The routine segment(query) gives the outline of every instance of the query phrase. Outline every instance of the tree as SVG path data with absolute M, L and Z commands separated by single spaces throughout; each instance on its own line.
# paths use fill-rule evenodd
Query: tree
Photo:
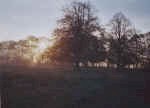
M 143 35 L 138 34 L 134 34 L 129 41 L 130 49 L 130 50 L 132 53 L 133 54 L 132 59 L 133 59 L 135 60 L 131 63 L 133 63 L 137 66 L 135 67 L 138 68 L 138 64 L 142 64 L 143 58 L 142 60 L 143 53 L 144 55 L 145 45 L 143 41 L 142 43 L 143 37 Z
M 98 45 L 97 39 L 95 33 L 96 32 L 101 32 L 101 28 L 98 22 L 98 18 L 94 15 L 94 12 L 92 7 L 90 3 L 82 2 L 73 2 L 70 6 L 64 9 L 64 16 L 58 22 L 59 25 L 54 32 L 55 36 L 57 37 L 57 41 L 56 45 L 60 47 L 55 48 L 55 52 L 60 53 L 53 56 L 60 55 L 62 56 L 59 58 L 67 58 L 74 63 L 76 67 L 79 67 L 79 62 L 84 62 L 84 63 L 90 60 L 92 60 L 90 59 L 96 55 L 92 56 L 92 54 L 96 53 Z
M 130 49 L 129 40 L 133 35 L 134 34 L 132 26 L 130 21 L 126 17 L 123 13 L 119 12 L 120 13 L 115 14 L 110 22 L 111 32 L 111 34 L 112 38 L 110 39 L 109 54 L 109 58 L 108 58 L 110 62 L 117 64 L 118 69 L 119 68 L 123 67 L 127 64 L 131 62 L 132 62 L 130 58 L 128 58 L 134 56 L 132 55 L 132 51 Z
M 144 62 L 142 63 L 144 63 L 144 67 L 149 70 L 150 70 L 150 66 L 149 68 L 150 64 L 150 55 L 149 57 L 150 53 L 150 32 L 149 32 L 145 34 L 142 34 L 144 43 L 145 45 L 145 49 L 143 54 L 143 58 Z

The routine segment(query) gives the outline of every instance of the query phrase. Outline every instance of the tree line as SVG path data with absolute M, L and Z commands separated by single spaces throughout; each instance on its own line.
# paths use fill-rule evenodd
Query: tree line
M 28 64 L 36 59 L 36 63 L 43 64 L 70 64 L 76 68 L 83 67 L 102 67 L 125 68 L 149 68 L 150 64 L 150 32 L 143 34 L 138 32 L 133 26 L 132 22 L 121 12 L 116 13 L 111 19 L 108 23 L 107 26 L 103 26 L 99 23 L 99 19 L 94 8 L 93 7 L 90 2 L 73 2 L 68 6 L 63 9 L 63 14 L 61 18 L 57 22 L 58 26 L 54 29 L 52 39 L 48 39 L 44 37 L 42 38 L 38 38 L 31 36 L 24 40 L 14 41 L 0 42 L 0 63 L 5 62 L 6 64 L 11 63 L 22 63 Z M 49 42 L 53 41 L 53 45 L 51 45 L 47 48 L 42 53 L 34 49 L 38 49 L 39 45 L 37 45 L 43 41 L 40 40 L 44 40 L 43 42 Z
M 89 2 L 72 2 L 70 5 L 63 9 L 63 17 L 58 20 L 58 27 L 55 29 L 53 34 L 56 39 L 55 43 L 52 47 L 48 48 L 42 56 L 42 60 L 47 59 L 54 62 L 61 62 L 61 63 L 65 62 L 72 63 L 75 67 L 86 66 L 90 66 L 88 65 L 94 66 L 99 64 L 103 62 L 103 63 L 107 64 L 107 67 L 112 67 L 123 68 L 127 67 L 138 68 L 144 68 L 150 64 L 150 56 L 149 58 L 150 50 L 150 41 L 146 40 L 143 39 L 145 39 L 145 35 L 138 33 L 136 29 L 133 27 L 131 22 L 124 14 L 120 12 L 115 14 L 110 21 L 107 28 L 101 25 L 100 25 L 98 17 L 95 14 L 95 10 Z M 148 35 L 149 39 L 150 35 Z
M 23 65 L 28 65 L 26 64 L 31 65 L 37 58 L 39 54 L 40 56 L 40 53 L 42 53 L 40 50 L 44 51 L 41 49 L 44 47 L 40 47 L 40 43 L 44 43 L 42 45 L 47 43 L 51 43 L 51 40 L 49 38 L 45 37 L 40 37 L 38 38 L 34 36 L 29 36 L 25 39 L 23 40 L 13 41 L 15 40 L 5 41 L 0 42 L 0 64 L 8 64 L 13 65 L 11 64 L 18 65 L 16 64 Z M 38 51 L 38 55 L 37 53 Z

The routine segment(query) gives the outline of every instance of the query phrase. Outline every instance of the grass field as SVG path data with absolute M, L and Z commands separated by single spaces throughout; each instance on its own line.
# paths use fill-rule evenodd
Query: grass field
M 145 86 L 145 82 L 149 77 L 149 72 L 117 72 L 113 70 L 109 69 L 82 69 L 79 71 L 74 71 L 60 68 L 54 69 L 39 68 L 17 67 L 1 67 L 0 71 L 1 73 L 1 90 L 2 104 L 2 108 L 145 108 L 149 105 L 145 103 L 144 94 Z

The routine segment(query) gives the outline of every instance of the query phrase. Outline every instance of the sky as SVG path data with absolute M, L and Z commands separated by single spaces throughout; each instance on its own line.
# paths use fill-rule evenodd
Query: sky
M 57 26 L 56 21 L 61 18 L 62 14 L 62 8 L 66 6 L 66 4 L 68 4 L 74 0 L 0 0 L 0 41 L 13 40 L 17 40 L 26 38 L 28 36 L 33 35 L 39 37 L 43 36 L 47 36 L 47 37 L 51 36 L 53 31 Z M 78 1 L 90 1 L 97 11 L 96 13 L 100 19 L 100 23 L 104 25 L 107 24 L 114 14 L 118 12 L 122 12 L 129 18 L 136 28 L 142 32 L 146 32 L 150 31 L 150 8 L 149 3 L 150 5 L 150 0 L 75 0 Z

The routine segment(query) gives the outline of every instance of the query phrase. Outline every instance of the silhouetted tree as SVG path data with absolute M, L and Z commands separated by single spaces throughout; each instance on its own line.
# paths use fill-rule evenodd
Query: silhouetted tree
M 98 22 L 98 18 L 94 15 L 94 12 L 92 7 L 90 3 L 80 2 L 73 2 L 70 6 L 64 9 L 64 16 L 58 22 L 59 26 L 58 27 L 55 31 L 54 33 L 58 40 L 56 44 L 58 47 L 54 50 L 57 50 L 59 54 L 55 54 L 57 55 L 61 55 L 61 57 L 59 58 L 69 59 L 69 60 L 74 62 L 76 67 L 79 67 L 79 62 L 81 62 L 85 63 L 85 62 L 94 60 L 94 57 L 97 57 L 98 53 L 97 53 L 99 45 L 98 46 L 98 41 L 96 37 L 95 32 L 100 32 L 101 30 L 101 28 Z
M 143 37 L 143 36 L 139 34 L 134 34 L 130 40 L 129 39 L 130 50 L 133 55 L 133 56 L 130 58 L 135 60 L 132 62 L 132 63 L 136 65 L 136 69 L 138 66 L 138 64 L 142 64 L 143 60 L 142 56 L 143 56 L 145 50 L 145 46 L 143 41 L 142 43 Z
M 150 32 L 149 32 L 145 34 L 143 34 L 141 35 L 145 38 L 143 38 L 145 46 L 145 49 L 143 54 L 144 66 L 146 69 L 150 70 L 150 55 L 149 57 L 150 53 Z
M 110 62 L 117 64 L 118 69 L 119 68 L 123 67 L 127 64 L 132 62 L 130 58 L 128 57 L 133 57 L 132 53 L 130 49 L 130 45 L 128 44 L 129 40 L 133 35 L 134 34 L 133 31 L 131 24 L 129 20 L 129 19 L 126 18 L 125 15 L 120 12 L 116 14 L 115 14 L 110 22 L 111 32 L 112 39 L 111 37 L 110 41 L 109 56 L 109 58 L 108 58 Z

